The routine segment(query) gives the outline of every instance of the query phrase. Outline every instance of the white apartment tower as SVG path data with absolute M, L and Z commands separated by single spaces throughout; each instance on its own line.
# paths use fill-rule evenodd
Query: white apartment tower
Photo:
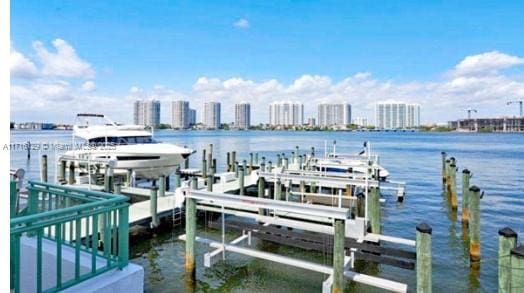
M 218 129 L 220 128 L 221 120 L 221 104 L 217 102 L 206 102 L 205 104 L 204 102 L 203 113 L 203 123 L 206 128 L 211 129 Z
M 351 123 L 351 105 L 347 103 L 337 104 L 331 104 L 323 103 L 318 105 L 318 126 L 343 126 L 347 125 Z
M 420 126 L 420 105 L 416 104 L 396 103 L 377 103 L 376 106 L 376 111 L 375 116 L 376 120 L 376 127 L 380 129 L 402 129 L 416 127 Z
M 156 127 L 160 126 L 160 102 L 156 100 L 149 100 L 145 101 L 141 100 L 136 100 L 134 103 L 134 114 L 133 118 L 134 124 L 141 125 Z
M 303 125 L 304 107 L 302 103 L 296 102 L 283 101 L 281 102 L 274 102 L 270 104 L 269 109 L 269 124 L 275 126 L 282 126 Z
M 251 112 L 250 105 L 251 104 L 243 102 L 235 105 L 235 121 L 234 125 L 236 128 L 243 129 L 249 129 L 250 125 L 250 116 Z
M 172 128 L 177 129 L 186 129 L 190 127 L 191 121 L 191 114 L 189 106 L 189 102 L 187 101 L 177 100 L 179 101 L 174 101 L 173 100 L 171 109 L 172 111 Z

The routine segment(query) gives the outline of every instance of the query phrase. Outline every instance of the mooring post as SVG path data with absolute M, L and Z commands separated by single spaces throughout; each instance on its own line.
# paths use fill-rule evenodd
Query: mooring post
M 446 182 L 446 176 L 447 178 L 446 169 L 446 152 L 441 152 L 442 160 L 442 184 L 443 190 L 445 190 Z
M 282 200 L 282 185 L 280 179 L 281 178 L 277 178 L 275 185 L 275 190 L 274 199 L 277 200 Z
M 296 158 L 295 153 L 293 150 L 291 153 L 291 162 L 292 164 L 296 162 Z
M 432 292 L 432 254 L 431 250 L 432 242 L 432 229 L 427 223 L 421 223 L 416 226 L 416 268 L 417 288 L 417 292 L 421 292 L 428 293 Z
M 290 197 L 292 193 L 292 189 L 293 185 L 292 180 L 288 180 L 288 187 L 286 189 L 285 199 L 286 201 L 290 201 Z
M 469 202 L 469 196 L 470 198 L 469 191 L 471 174 L 469 170 L 465 168 L 462 172 L 462 213 L 461 217 L 462 223 L 467 225 L 469 221 L 469 208 L 468 210 Z
M 270 161 L 268 161 L 268 172 L 272 172 L 272 162 Z
M 511 250 L 511 257 L 510 261 L 511 269 L 511 287 L 510 292 L 522 292 L 524 285 L 524 245 L 519 245 L 521 246 L 516 247 Z
M 216 158 L 213 158 L 212 161 L 212 165 L 211 170 L 212 174 L 216 174 L 217 170 L 217 165 Z
M 255 153 L 255 164 L 259 164 L 259 157 L 258 153 L 259 152 Z
M 159 197 L 163 197 L 165 196 L 166 186 L 166 176 L 162 175 L 159 178 L 159 188 L 158 195 Z
M 368 210 L 368 214 L 372 233 L 380 234 L 381 232 L 380 197 L 380 191 L 378 187 L 371 187 L 368 193 L 368 204 L 367 202 Z
M 184 162 L 184 168 L 187 169 L 189 168 L 189 157 L 185 159 Z
M 264 155 L 261 159 L 261 164 L 265 164 L 266 159 Z
M 285 170 L 288 170 L 289 168 L 289 162 L 287 157 L 285 158 L 284 159 L 284 166 Z
M 121 185 L 122 187 L 121 183 L 115 183 L 114 194 L 122 194 L 121 191 Z
M 231 169 L 232 167 L 231 171 L 236 172 L 236 164 L 235 166 L 236 160 L 236 151 L 233 151 L 231 157 Z
M 261 172 L 265 172 L 266 171 L 265 164 L 266 163 L 261 163 L 260 166 L 260 170 Z
M 231 156 L 230 152 L 227 152 L 226 157 L 226 172 L 229 172 L 231 167 Z
M 204 179 L 207 178 L 207 162 L 204 158 L 202 161 L 202 165 L 201 170 L 202 176 Z
M 157 227 L 159 223 L 158 219 L 157 208 L 157 197 L 158 187 L 154 186 L 153 186 L 150 191 L 150 212 L 151 220 L 150 227 L 153 229 Z
M 75 166 L 73 161 L 69 161 L 69 177 L 68 184 L 71 185 L 75 184 Z
M 458 207 L 457 191 L 456 184 L 456 173 L 457 169 L 455 164 L 450 164 L 450 170 L 449 168 L 450 173 L 449 176 L 450 180 L 449 189 L 449 195 L 450 199 L 451 207 L 453 211 L 456 211 Z
M 196 204 L 195 200 L 186 196 L 185 201 L 185 211 L 186 219 L 185 223 L 186 227 L 186 245 L 185 264 L 186 280 L 189 284 L 193 284 L 195 280 L 196 271 L 195 262 L 195 248 L 196 226 Z M 193 176 L 192 181 L 192 189 L 196 190 L 197 184 L 197 178 Z
M 239 166 L 238 168 L 239 164 L 238 161 L 235 161 L 234 164 L 235 174 L 235 178 L 238 178 L 239 176 Z
M 60 160 L 58 176 L 58 181 L 61 182 L 65 182 L 66 180 L 66 175 L 65 177 L 66 171 L 66 161 L 64 160 Z
M 125 183 L 127 187 L 131 187 L 132 179 L 132 171 L 133 173 L 132 169 L 127 169 L 126 174 L 126 181 Z
M 446 159 L 445 164 L 445 175 L 444 182 L 445 180 L 444 189 L 444 194 L 446 197 L 446 199 L 449 195 L 449 185 L 450 181 L 449 176 L 450 170 L 449 172 L 451 162 L 450 159 Z
M 239 193 L 240 195 L 244 195 L 245 194 L 244 183 L 244 178 L 245 180 L 244 173 L 245 171 L 243 167 L 240 171 L 239 169 L 239 177 L 238 175 L 239 181 Z
M 207 191 L 211 192 L 213 191 L 214 177 L 214 173 L 210 173 L 207 178 Z
M 211 144 L 213 143 L 209 144 L 209 150 L 210 160 L 208 161 L 212 161 L 213 155 L 213 144 Z
M 295 149 L 295 154 L 294 163 L 297 163 L 298 158 L 300 155 L 299 150 L 299 146 L 296 146 Z
M 360 217 L 365 217 L 365 206 L 366 208 L 365 200 L 366 202 L 365 194 L 364 192 L 360 192 L 356 195 L 357 199 L 357 216 Z
M 343 292 L 344 286 L 344 263 L 345 253 L 344 249 L 345 231 L 345 221 L 340 219 L 336 219 L 334 223 L 334 233 L 333 256 L 333 282 L 332 293 L 339 293 Z
M 251 173 L 253 170 L 254 160 L 253 153 L 248 154 L 250 155 L 249 173 L 247 173 L 247 175 L 251 174 Z
M 281 160 L 280 154 L 277 154 L 277 167 L 281 167 L 282 163 L 282 158 Z
M 481 257 L 480 234 L 480 188 L 476 186 L 471 186 L 469 190 L 470 199 L 469 204 L 470 217 L 469 221 L 470 239 L 470 258 L 471 264 L 475 264 L 479 262 Z
M 511 264 L 510 260 L 511 256 L 511 250 L 515 248 L 517 244 L 517 233 L 510 228 L 506 227 L 498 231 L 499 237 L 498 264 L 498 293 L 511 293 Z
M 303 202 L 304 196 L 305 190 L 306 192 L 305 186 L 305 182 L 306 181 L 302 180 L 300 181 L 299 190 L 301 194 L 301 202 Z
M 210 173 L 213 167 L 213 157 L 211 153 L 209 153 L 208 156 L 207 162 L 208 166 L 207 167 L 208 173 Z
M 40 178 L 42 182 L 48 182 L 48 158 L 45 154 L 41 156 L 41 170 Z
M 243 176 L 247 176 L 248 175 L 247 168 L 247 161 L 245 160 L 243 160 L 242 164 Z
M 315 181 L 314 181 L 310 183 L 310 193 L 315 193 L 317 192 L 316 183 Z
M 302 163 L 303 165 L 303 158 L 304 157 L 300 156 L 298 158 L 299 162 L 298 160 L 298 166 L 299 170 L 302 170 L 303 168 Z
M 265 181 L 264 177 L 259 177 L 258 180 L 258 198 L 264 198 L 265 192 Z M 264 215 L 264 209 L 260 208 L 259 211 L 259 215 Z
M 179 188 L 181 185 L 181 173 L 180 168 L 177 168 L 175 172 L 174 183 L 174 189 Z

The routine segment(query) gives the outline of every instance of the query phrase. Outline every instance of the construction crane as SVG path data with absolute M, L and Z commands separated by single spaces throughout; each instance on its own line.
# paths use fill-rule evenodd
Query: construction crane
M 519 101 L 515 100 L 517 101 L 509 101 L 508 100 L 507 105 L 516 104 L 517 102 L 520 106 L 520 115 L 522 118 L 523 114 L 523 103 L 524 101 L 522 100 L 517 100 Z
M 473 112 L 477 113 L 477 110 L 475 109 L 469 108 L 464 110 L 468 112 L 468 119 L 471 119 L 471 112 Z

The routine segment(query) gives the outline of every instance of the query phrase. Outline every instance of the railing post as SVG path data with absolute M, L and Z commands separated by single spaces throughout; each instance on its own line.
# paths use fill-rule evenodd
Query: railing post
M 125 206 L 120 208 L 119 211 L 118 235 L 118 243 L 119 247 L 118 248 L 119 268 L 122 269 L 128 265 L 129 251 L 129 206 L 126 202 Z
M 432 229 L 427 223 L 421 223 L 416 226 L 416 265 L 417 287 L 417 292 L 429 293 L 432 292 L 432 254 L 431 250 L 432 242 L 431 240 L 432 236 Z
M 481 257 L 480 234 L 480 188 L 476 186 L 471 186 L 469 190 L 470 200 L 469 204 L 470 216 L 469 226 L 470 228 L 470 260 L 472 265 L 479 262 Z
M 468 210 L 469 202 L 469 196 L 470 198 L 469 191 L 471 174 L 469 170 L 465 168 L 462 172 L 462 212 L 461 219 L 463 224 L 467 225 L 469 221 L 469 208 Z
M 343 292 L 344 286 L 344 263 L 345 253 L 344 249 L 345 231 L 345 220 L 336 219 L 334 223 L 334 234 L 333 257 L 333 282 L 332 293 L 339 293 Z
M 196 205 L 195 200 L 186 196 L 186 205 L 185 209 L 186 221 L 186 245 L 185 264 L 186 282 L 190 284 L 194 284 L 196 271 L 195 264 L 195 253 L 194 255 L 195 247 L 196 225 Z M 196 189 L 196 182 L 197 178 L 193 176 L 192 181 L 192 189 Z
M 44 155 L 41 156 L 41 176 L 41 181 L 44 182 L 48 182 L 48 156 L 44 154 Z
M 156 187 L 152 187 L 150 191 L 150 209 L 151 223 L 149 227 L 154 228 L 158 227 L 159 224 L 157 210 L 157 194 L 158 188 Z
M 517 244 L 517 233 L 510 228 L 506 227 L 498 231 L 499 237 L 498 264 L 498 293 L 511 293 L 511 250 L 515 248 Z
M 511 266 L 511 292 L 521 292 L 524 287 L 524 245 L 519 246 L 511 250 L 511 260 L 510 258 Z

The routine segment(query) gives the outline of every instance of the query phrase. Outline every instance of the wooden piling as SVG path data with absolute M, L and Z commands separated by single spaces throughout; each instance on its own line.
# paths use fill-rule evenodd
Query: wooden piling
M 428 293 L 432 292 L 432 254 L 431 250 L 432 242 L 432 229 L 427 223 L 421 223 L 416 226 L 416 266 L 417 288 L 417 292 L 423 293 Z
M 42 182 L 48 182 L 48 158 L 45 154 L 41 156 L 41 174 L 40 178 Z
M 299 170 L 302 170 L 303 168 L 302 163 L 303 165 L 303 158 L 304 157 L 300 156 L 298 158 L 298 164 Z
M 229 172 L 231 167 L 231 156 L 230 152 L 227 152 L 226 163 L 226 172 Z
M 511 288 L 511 292 L 522 292 L 524 287 L 524 245 L 519 245 L 521 246 L 516 247 L 511 250 L 511 256 L 510 260 L 511 270 L 511 282 L 510 284 Z
M 448 188 L 449 182 L 449 171 L 450 167 L 449 167 L 451 163 L 450 159 L 446 159 L 445 164 L 445 177 L 443 181 L 445 182 L 444 186 L 444 194 L 448 199 L 449 193 L 449 186 Z
M 299 150 L 299 146 L 296 146 L 295 149 L 295 154 L 294 163 L 297 163 L 297 161 L 300 155 Z
M 250 174 L 247 171 L 247 161 L 245 160 L 243 160 L 242 164 L 243 176 L 246 176 Z
M 159 197 L 163 197 L 165 196 L 166 186 L 166 176 L 162 175 L 159 178 L 158 183 L 159 181 L 159 188 L 158 195 Z
M 217 165 L 216 158 L 213 158 L 212 161 L 211 172 L 212 174 L 216 174 L 217 172 Z
M 273 170 L 272 166 L 272 162 L 270 161 L 268 161 L 268 172 L 272 172 L 272 168 Z
M 458 206 L 457 192 L 456 185 L 456 173 L 457 169 L 455 164 L 453 162 L 449 167 L 449 178 L 450 180 L 448 186 L 449 190 L 448 193 L 451 206 L 452 210 L 455 211 L 457 210 Z
M 480 232 L 480 188 L 476 186 L 471 186 L 469 190 L 470 200 L 469 205 L 470 217 L 469 222 L 470 234 L 470 250 L 469 248 L 470 256 L 470 260 L 471 264 L 478 263 L 481 257 Z
M 248 175 L 249 174 L 253 171 L 254 160 L 253 153 L 248 154 L 250 155 L 249 171 Z
M 259 157 L 258 153 L 259 152 L 255 153 L 255 164 L 259 164 Z
M 446 182 L 447 173 L 446 158 L 447 155 L 446 152 L 441 152 L 442 160 L 442 182 L 443 190 L 445 190 Z
M 381 225 L 380 202 L 380 191 L 378 187 L 371 187 L 368 193 L 368 200 L 367 204 L 368 208 L 368 215 L 370 223 L 371 229 L 371 233 L 381 234 Z
M 275 195 L 274 199 L 277 200 L 282 200 L 282 185 L 280 179 L 281 178 L 277 178 L 275 185 Z
M 334 232 L 333 255 L 333 278 L 332 293 L 339 293 L 343 292 L 344 286 L 344 263 L 345 253 L 344 249 L 345 231 L 345 225 L 344 220 L 336 219 L 334 223 Z
M 282 163 L 282 159 L 280 155 L 281 154 L 277 154 L 277 167 L 281 167 Z
M 235 166 L 236 158 L 236 151 L 233 151 L 231 155 L 231 169 L 232 167 L 231 171 L 236 172 L 236 164 Z
M 150 227 L 153 229 L 157 227 L 158 227 L 159 223 L 157 208 L 158 208 L 157 203 L 158 187 L 155 186 L 151 188 L 150 193 L 150 212 L 151 220 Z
M 239 164 L 238 161 L 235 161 L 233 167 L 234 165 L 235 174 L 235 178 L 238 178 L 239 176 L 239 167 L 238 169 Z
M 241 195 L 245 195 L 245 191 L 244 182 L 245 178 L 244 173 L 245 171 L 243 167 L 240 171 L 239 169 L 239 177 L 238 175 L 239 181 L 239 194 Z
M 462 211 L 461 220 L 463 224 L 467 225 L 469 221 L 469 208 L 468 210 L 469 202 L 469 197 L 470 197 L 469 193 L 471 173 L 468 169 L 464 169 L 462 172 Z
M 265 192 L 265 181 L 264 177 L 259 177 L 258 180 L 258 198 L 264 198 Z M 259 215 L 264 215 L 264 209 L 260 208 L 259 211 Z
M 214 174 L 212 173 L 211 172 L 207 178 L 207 191 L 212 192 L 213 190 L 214 178 Z
M 289 163 L 288 158 L 284 158 L 284 166 L 285 170 L 288 170 L 289 168 Z
M 499 293 L 511 293 L 511 250 L 515 248 L 517 244 L 517 233 L 510 228 L 506 227 L 498 231 L 499 237 L 498 264 L 498 283 Z
M 72 185 L 75 184 L 75 166 L 73 161 L 69 161 L 69 177 L 68 184 Z
M 266 163 L 261 163 L 260 166 L 260 170 L 261 172 L 265 172 L 266 171 L 265 164 Z
M 204 158 L 202 161 L 202 165 L 201 170 L 202 176 L 204 179 L 207 178 L 207 162 Z
M 196 226 L 196 203 L 194 199 L 188 198 L 186 196 L 185 209 L 185 214 L 186 218 L 185 223 L 186 227 L 186 239 L 185 268 L 186 282 L 190 284 L 194 284 L 195 280 L 196 273 L 195 260 L 195 248 Z M 192 181 L 192 189 L 197 189 L 197 178 L 193 176 Z

